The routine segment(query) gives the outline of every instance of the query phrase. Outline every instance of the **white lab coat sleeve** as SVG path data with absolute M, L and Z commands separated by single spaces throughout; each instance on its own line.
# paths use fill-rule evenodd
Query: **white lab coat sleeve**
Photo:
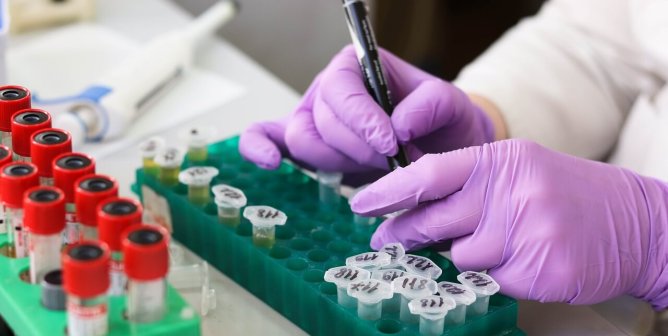
M 480 95 L 490 100 L 500 109 L 507 124 L 510 137 L 530 139 L 553 149 L 587 158 L 602 159 L 612 150 L 629 110 L 639 93 L 654 86 L 655 79 L 633 45 L 629 26 L 628 2 L 624 0 L 553 0 L 545 5 L 537 16 L 524 20 L 508 32 L 488 50 L 461 72 L 455 84 L 467 92 Z

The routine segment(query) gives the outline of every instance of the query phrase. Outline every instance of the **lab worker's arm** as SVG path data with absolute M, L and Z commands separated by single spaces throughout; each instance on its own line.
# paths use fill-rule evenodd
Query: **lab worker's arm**
M 556 150 L 593 159 L 601 159 L 612 149 L 633 102 L 640 93 L 653 90 L 659 81 L 651 74 L 650 67 L 632 36 L 631 1 L 621 0 L 553 0 L 545 5 L 537 16 L 525 20 L 507 33 L 478 59 L 463 70 L 455 84 L 468 93 L 478 105 L 488 105 L 486 109 L 497 125 L 497 133 L 508 137 L 531 139 Z M 500 121 L 505 121 L 505 132 L 499 132 Z M 495 108 L 501 113 L 500 117 L 494 113 Z

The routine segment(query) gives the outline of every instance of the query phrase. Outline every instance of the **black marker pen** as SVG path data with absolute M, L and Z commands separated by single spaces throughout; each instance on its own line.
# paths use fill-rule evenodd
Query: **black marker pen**
M 361 0 L 342 0 L 348 26 L 361 68 L 367 89 L 373 97 L 376 102 L 381 106 L 388 116 L 391 116 L 394 107 L 392 103 L 389 89 L 384 74 L 375 38 L 368 17 L 365 3 Z M 407 166 L 410 162 L 403 147 L 399 144 L 399 152 L 393 157 L 388 157 L 388 162 L 390 169 L 394 170 L 399 166 L 403 167 Z

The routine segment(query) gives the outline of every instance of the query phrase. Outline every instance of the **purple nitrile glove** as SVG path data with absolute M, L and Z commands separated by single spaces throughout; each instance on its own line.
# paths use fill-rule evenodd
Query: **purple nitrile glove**
M 491 141 L 495 138 L 493 124 L 482 110 L 470 102 L 465 93 L 448 83 L 426 73 L 383 50 L 381 56 L 393 98 L 397 104 L 392 117 L 388 116 L 367 92 L 353 47 L 345 47 L 316 78 L 293 113 L 288 118 L 275 122 L 266 122 L 253 125 L 243 133 L 240 142 L 240 151 L 244 157 L 267 169 L 277 168 L 283 155 L 287 155 L 311 167 L 328 171 L 356 172 L 383 171 L 388 170 L 386 157 L 398 153 L 397 141 L 408 145 L 409 156 L 413 161 L 426 153 L 438 153 Z
M 461 270 L 488 270 L 501 286 L 501 291 L 517 298 L 551 302 L 566 302 L 576 304 L 589 304 L 603 301 L 622 294 L 629 294 L 650 302 L 658 309 L 668 306 L 667 238 L 668 230 L 668 184 L 612 165 L 560 154 L 524 140 L 508 140 L 436 155 L 427 155 L 409 166 L 392 172 L 358 193 L 351 203 L 353 210 L 358 213 L 377 216 L 403 209 L 410 210 L 381 224 L 372 239 L 372 247 L 379 249 L 384 243 L 399 242 L 412 249 L 455 238 L 451 249 L 453 262 Z

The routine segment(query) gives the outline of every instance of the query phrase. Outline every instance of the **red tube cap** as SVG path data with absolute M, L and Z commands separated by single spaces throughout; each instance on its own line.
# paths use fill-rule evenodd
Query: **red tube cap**
M 3 145 L 0 145 L 0 167 L 1 167 L 8 163 L 12 162 L 12 151 L 7 147 Z
M 117 197 L 104 200 L 98 205 L 97 210 L 98 233 L 100 241 L 106 242 L 112 252 L 121 251 L 121 244 L 122 234 L 125 229 L 133 225 L 140 224 L 142 220 L 142 207 L 140 203 L 135 200 L 128 198 L 121 198 Z
M 26 157 L 30 157 L 30 147 L 32 134 L 42 129 L 51 128 L 52 119 L 49 113 L 43 110 L 37 109 L 25 109 L 14 113 L 11 119 L 12 145 L 15 152 L 19 155 Z
M 136 225 L 126 229 L 123 234 L 122 246 L 124 267 L 125 272 L 129 278 L 144 281 L 155 280 L 163 278 L 167 275 L 169 263 L 168 247 L 169 245 L 169 234 L 167 230 L 158 226 L 140 225 Z
M 70 133 L 61 129 L 49 128 L 38 131 L 32 135 L 30 151 L 33 163 L 39 168 L 39 176 L 44 177 L 52 177 L 52 163 L 55 157 L 63 153 L 67 153 L 72 151 L 72 145 Z
M 105 243 L 90 241 L 84 241 L 68 246 L 63 253 L 62 260 L 63 287 L 66 293 L 82 298 L 92 298 L 106 293 L 110 285 L 110 253 L 108 248 Z
M 31 95 L 29 90 L 26 87 L 11 85 L 0 86 L 0 131 L 7 132 L 11 132 L 11 119 L 13 114 L 19 110 L 28 109 L 31 107 Z
M 97 208 L 100 202 L 109 198 L 114 198 L 118 196 L 118 185 L 115 179 L 104 175 L 88 175 L 80 178 L 75 182 L 75 202 L 78 220 L 82 224 L 91 227 L 97 227 Z
M 95 173 L 95 163 L 94 159 L 87 155 L 80 153 L 63 153 L 56 157 L 53 161 L 52 171 L 54 180 L 54 185 L 62 190 L 65 194 L 66 203 L 74 203 L 74 186 L 76 181 L 81 177 Z
M 54 187 L 39 186 L 28 189 L 25 193 L 23 206 L 24 210 L 24 223 L 30 232 L 42 235 L 48 235 L 59 234 L 65 227 L 65 196 L 62 190 Z
M 11 163 L 2 167 L 0 171 L 0 199 L 8 206 L 14 208 L 21 208 L 23 205 L 24 192 L 33 187 L 39 185 L 39 180 L 37 168 L 36 166 L 30 163 Z

